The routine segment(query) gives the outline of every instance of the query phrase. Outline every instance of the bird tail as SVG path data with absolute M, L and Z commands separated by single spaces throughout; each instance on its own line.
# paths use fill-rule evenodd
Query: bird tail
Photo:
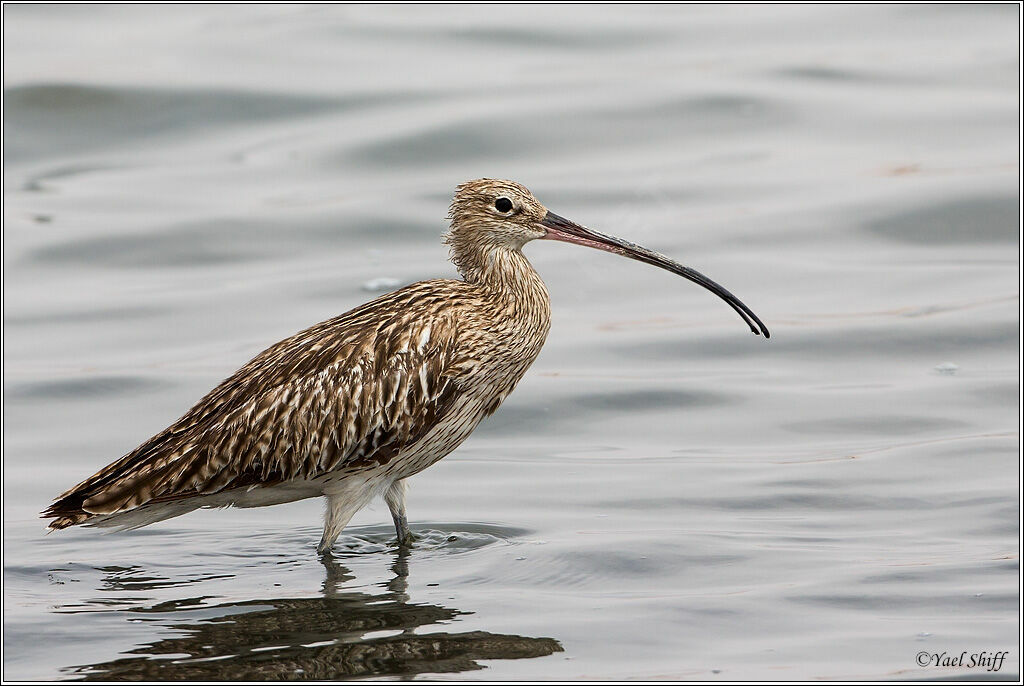
M 204 506 L 211 506 L 201 499 L 190 500 L 174 500 L 149 502 L 140 506 L 107 514 L 88 513 L 80 508 L 76 511 L 65 504 L 66 499 L 59 499 L 40 515 L 44 518 L 53 518 L 46 527 L 50 532 L 78 525 L 108 528 L 118 531 L 122 531 L 140 528 L 161 521 L 182 515 Z M 211 503 L 215 506 L 220 503 Z
M 54 531 L 63 529 L 86 522 L 92 516 L 87 513 L 83 512 L 58 516 L 49 509 L 40 515 L 44 518 L 56 517 L 46 526 L 50 531 Z
M 46 527 L 51 531 L 59 530 L 84 523 L 94 515 L 83 510 L 83 500 L 81 496 L 76 497 L 75 488 L 58 498 L 46 509 L 40 514 L 42 518 L 52 519 Z

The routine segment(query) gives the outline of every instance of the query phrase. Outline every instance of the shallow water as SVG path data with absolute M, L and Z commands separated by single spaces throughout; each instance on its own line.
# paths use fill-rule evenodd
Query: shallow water
M 164 7 L 6 6 L 4 10 L 4 677 L 8 679 L 236 679 L 441 675 L 481 678 L 873 679 L 1019 675 L 1019 255 L 1017 6 L 707 7 Z M 357 516 L 328 561 L 316 559 L 321 503 L 310 501 L 257 510 L 203 511 L 124 535 L 76 529 L 45 537 L 37 514 L 53 496 L 163 428 L 216 383 L 270 343 L 371 298 L 374 290 L 454 272 L 438 239 L 454 184 L 480 175 L 518 179 L 558 213 L 677 257 L 729 287 L 769 324 L 771 341 L 752 336 L 721 300 L 669 274 L 608 255 L 554 243 L 526 248 L 553 295 L 554 327 L 541 357 L 505 406 L 456 452 L 412 480 L 409 518 L 423 540 L 407 555 L 392 547 L 388 509 L 380 502 Z M 916 666 L 917 654 L 1011 651 L 1001 670 Z

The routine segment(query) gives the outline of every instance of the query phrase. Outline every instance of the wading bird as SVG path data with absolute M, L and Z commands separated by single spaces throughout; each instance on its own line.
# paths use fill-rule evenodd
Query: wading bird
M 669 270 L 714 292 L 737 312 L 755 334 L 770 335 L 754 313 L 726 289 L 696 271 L 638 245 L 585 228 L 547 210 L 524 186 L 511 181 L 480 179 L 459 185 L 450 208 L 450 229 L 444 238 L 463 280 L 432 280 L 412 284 L 298 333 L 265 350 L 207 394 L 171 426 L 58 497 L 43 514 L 53 531 L 80 524 L 133 529 L 204 507 L 255 507 L 326 496 L 325 524 L 318 551 L 328 551 L 352 516 L 376 496 L 383 495 L 393 517 L 400 546 L 412 542 L 405 509 L 406 480 L 452 452 L 510 394 L 539 353 L 550 328 L 549 295 L 543 282 L 521 251 L 533 239 L 557 240 L 605 250 Z

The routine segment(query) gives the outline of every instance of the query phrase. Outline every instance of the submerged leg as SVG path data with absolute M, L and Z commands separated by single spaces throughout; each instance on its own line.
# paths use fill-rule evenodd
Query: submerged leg
M 322 537 L 317 549 L 318 554 L 322 554 L 328 551 L 337 539 L 342 531 L 359 507 L 354 507 L 349 495 L 345 493 L 336 493 L 334 494 L 326 494 L 327 500 L 324 529 Z
M 392 483 L 385 492 L 384 499 L 389 508 L 393 518 L 397 534 L 398 544 L 402 547 L 411 546 L 415 539 L 408 526 L 405 503 L 405 496 L 407 487 L 404 479 Z

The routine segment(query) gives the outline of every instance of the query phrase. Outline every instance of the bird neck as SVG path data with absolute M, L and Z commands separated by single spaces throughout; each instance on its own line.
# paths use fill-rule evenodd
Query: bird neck
M 472 268 L 462 271 L 465 281 L 480 285 L 493 296 L 500 299 L 509 299 L 529 311 L 540 313 L 550 312 L 549 296 L 545 286 L 539 275 L 522 252 L 517 247 L 499 246 L 482 253 L 472 264 Z

